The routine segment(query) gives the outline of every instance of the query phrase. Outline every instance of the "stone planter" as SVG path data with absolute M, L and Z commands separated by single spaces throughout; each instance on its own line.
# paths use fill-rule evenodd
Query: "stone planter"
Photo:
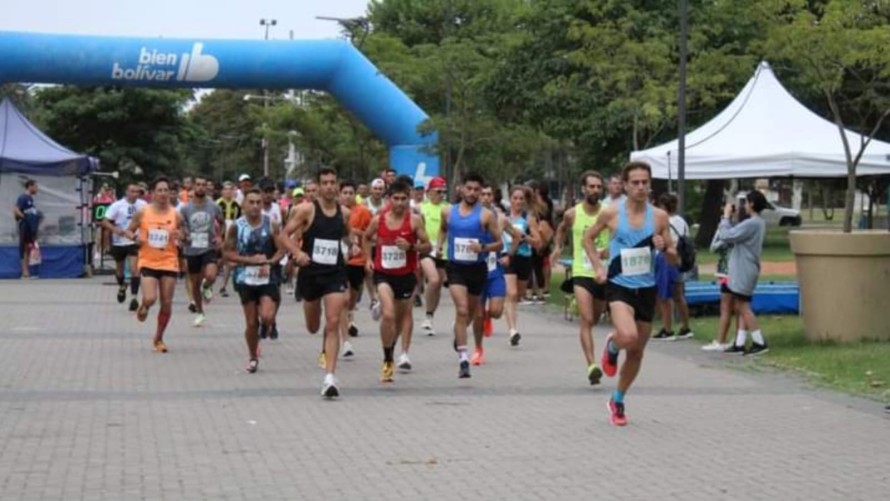
M 839 231 L 797 230 L 790 233 L 791 250 L 795 255 L 801 294 L 801 309 L 807 338 L 813 341 L 836 340 L 842 342 L 872 339 L 890 340 L 890 231 L 857 231 L 847 235 Z

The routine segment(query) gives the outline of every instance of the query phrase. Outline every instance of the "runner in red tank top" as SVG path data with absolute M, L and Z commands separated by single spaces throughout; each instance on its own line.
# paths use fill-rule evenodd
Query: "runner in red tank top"
M 377 287 L 382 312 L 380 331 L 384 355 L 381 377 L 381 382 L 392 382 L 394 373 L 394 349 L 400 325 L 404 339 L 410 339 L 412 323 L 407 321 L 412 312 L 412 300 L 416 284 L 417 254 L 431 251 L 431 246 L 420 217 L 409 212 L 410 185 L 397 181 L 390 186 L 390 208 L 376 215 L 365 233 L 363 244 L 365 255 L 370 255 L 371 244 L 376 243 L 377 251 L 373 260 L 366 265 Z

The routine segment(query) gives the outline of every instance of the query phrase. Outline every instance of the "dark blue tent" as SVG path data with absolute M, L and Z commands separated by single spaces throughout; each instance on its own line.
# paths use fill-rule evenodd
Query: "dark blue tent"
M 7 98 L 0 102 L 0 200 L 10 208 L 21 193 L 25 179 L 36 179 L 40 191 L 35 198 L 35 205 L 43 217 L 38 239 L 42 249 L 43 261 L 37 273 L 43 278 L 77 277 L 83 274 L 87 247 L 91 239 L 88 212 L 90 180 L 85 176 L 97 168 L 97 162 L 93 158 L 73 152 L 55 142 L 35 127 Z M 17 278 L 20 273 L 17 226 L 10 214 L 5 217 L 0 216 L 0 278 Z

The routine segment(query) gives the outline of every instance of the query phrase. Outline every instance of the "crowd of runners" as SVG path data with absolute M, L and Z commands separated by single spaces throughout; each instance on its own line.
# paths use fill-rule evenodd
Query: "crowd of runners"
M 522 336 L 517 313 L 521 305 L 546 300 L 550 266 L 571 248 L 571 286 L 580 314 L 580 343 L 589 384 L 599 384 L 603 375 L 619 379 L 608 403 L 611 422 L 625 425 L 624 397 L 638 374 L 659 301 L 677 297 L 658 294 L 657 263 L 677 266 L 679 233 L 669 199 L 659 208 L 650 203 L 651 171 L 646 163 L 630 162 L 609 184 L 605 200 L 606 183 L 600 172 L 586 171 L 580 177 L 581 202 L 566 209 L 558 225 L 545 185 L 511 186 L 504 201 L 502 191 L 477 174 L 465 174 L 449 196 L 447 182 L 438 176 L 421 185 L 390 170 L 366 185 L 340 179 L 336 171 L 326 167 L 300 186 L 279 185 L 267 177 L 254 184 L 247 174 L 217 190 L 207 178 L 184 179 L 181 185 L 161 176 L 147 185 L 130 184 L 124 197 L 110 205 L 103 226 L 111 236 L 109 251 L 116 261 L 117 302 L 127 303 L 141 323 L 156 309 L 153 349 L 161 354 L 169 351 L 164 337 L 173 311 L 173 295 L 182 277 L 195 328 L 202 326 L 215 293 L 228 297 L 230 282 L 243 307 L 249 374 L 258 371 L 263 340 L 278 339 L 277 314 L 290 294 L 301 304 L 307 332 L 323 332 L 318 361 L 325 373 L 320 395 L 331 399 L 340 395 L 336 372 L 338 358 L 356 355 L 350 339 L 360 334 L 353 315 L 363 296 L 367 296 L 372 318 L 377 321 L 383 354 L 379 380 L 391 384 L 397 371 L 414 370 L 410 356 L 414 323 L 413 308 L 425 308 L 419 333 L 436 336 L 433 321 L 444 289 L 454 302 L 453 340 L 458 378 L 471 378 L 471 367 L 485 364 L 485 340 L 494 330 L 493 322 L 504 316 L 510 346 L 519 346 Z M 613 327 L 598 358 L 595 350 L 592 329 L 607 310 Z M 726 241 L 738 241 L 738 235 L 727 222 Z M 741 309 L 744 325 L 757 325 Z M 681 336 L 691 335 L 686 318 Z

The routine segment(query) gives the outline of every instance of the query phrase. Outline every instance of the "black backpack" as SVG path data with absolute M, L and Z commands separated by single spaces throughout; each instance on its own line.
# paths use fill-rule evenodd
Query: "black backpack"
M 681 235 L 679 231 L 672 225 L 670 226 L 678 236 L 677 250 L 680 260 L 679 267 L 679 271 L 683 273 L 689 272 L 694 268 L 696 259 L 696 250 L 693 242 L 688 235 Z

